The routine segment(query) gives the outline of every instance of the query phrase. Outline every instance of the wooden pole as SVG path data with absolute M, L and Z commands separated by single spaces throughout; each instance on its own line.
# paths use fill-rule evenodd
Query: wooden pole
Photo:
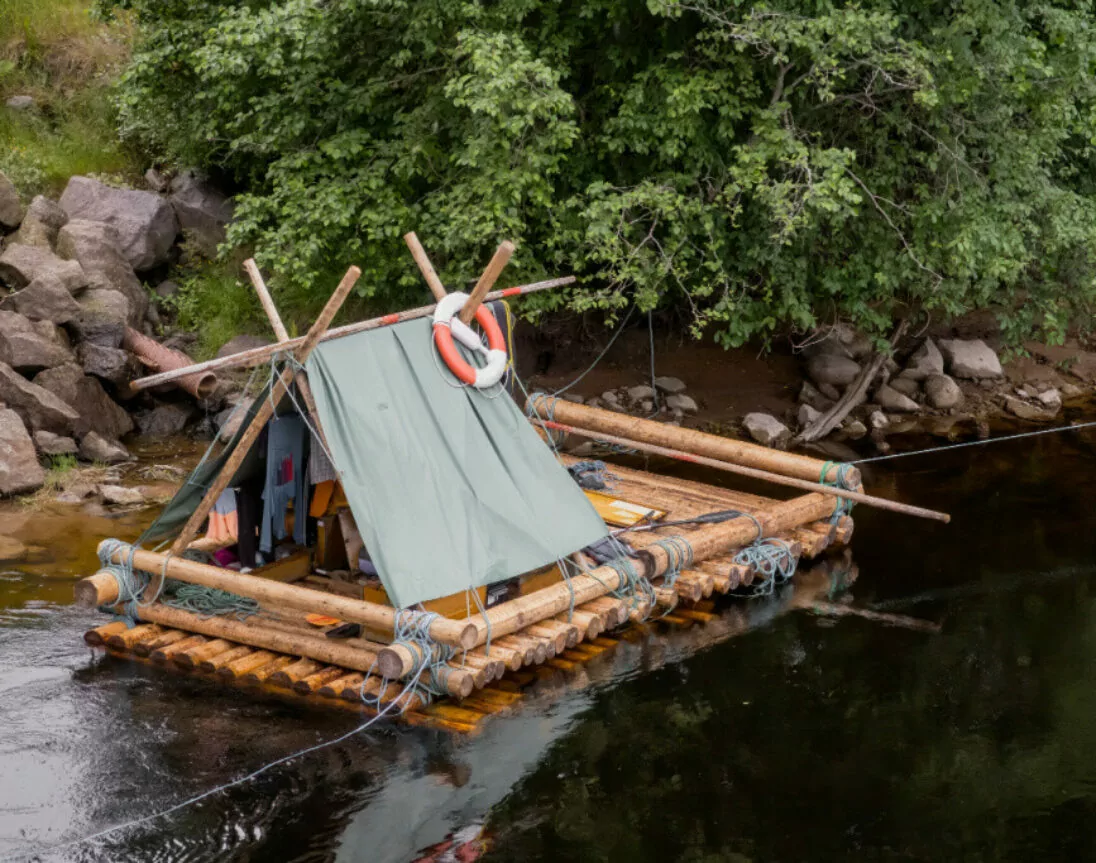
M 434 298 L 439 302 L 446 296 L 447 292 L 428 257 L 415 232 L 412 231 L 404 235 L 403 239 L 408 247 Z
M 196 509 L 192 514 L 171 547 L 172 554 L 180 556 L 185 552 L 189 543 L 197 534 L 216 501 L 227 486 L 259 437 L 264 427 L 274 412 L 274 397 L 263 401 L 253 419 L 240 438 L 235 448 Z M 296 362 L 303 365 L 341 307 L 360 275 L 358 267 L 350 267 L 295 353 Z M 296 374 L 295 368 L 288 366 L 281 371 L 278 382 L 286 390 Z M 282 342 L 283 350 L 288 342 Z
M 173 382 L 189 375 L 231 368 L 246 368 L 265 364 L 278 352 L 288 349 L 297 349 L 303 342 L 305 337 L 297 337 L 284 344 L 267 345 L 231 355 L 144 377 L 133 381 L 130 386 L 135 390 L 142 390 Z M 436 305 L 429 305 L 341 326 L 330 330 L 322 335 L 321 342 L 336 339 L 410 320 L 433 315 Z M 573 275 L 490 292 L 483 301 L 489 301 L 530 294 L 572 284 L 576 281 Z
M 532 423 L 568 433 L 616 444 L 685 462 L 694 463 L 724 471 L 799 489 L 831 495 L 877 508 L 917 517 L 948 523 L 951 519 L 948 514 L 844 489 L 740 465 L 689 453 L 655 444 L 624 438 L 613 434 L 576 427 L 553 421 L 531 419 Z
M 471 292 L 467 301 L 461 310 L 458 317 L 466 325 L 471 323 L 478 308 L 482 303 L 511 257 L 515 249 L 514 245 L 509 241 L 504 241 L 499 246 L 485 270 Z
M 771 449 L 763 446 L 592 407 L 573 403 L 540 394 L 533 394 L 527 407 L 528 412 L 567 424 L 578 425 L 599 432 L 673 448 L 689 453 L 735 463 L 792 477 L 819 482 L 825 462 L 811 457 Z M 852 466 L 845 477 L 851 487 L 858 488 L 862 482 L 859 470 Z M 837 482 L 838 466 L 830 465 L 825 478 L 829 482 Z
M 396 610 L 391 607 L 252 575 L 239 573 L 179 557 L 169 557 L 159 552 L 137 549 L 133 552 L 135 569 L 158 574 L 166 570 L 167 576 L 185 582 L 227 591 L 253 599 L 265 605 L 282 605 L 299 611 L 316 612 L 383 632 L 393 632 L 396 620 Z M 475 646 L 476 628 L 467 621 L 436 617 L 428 632 L 436 641 L 456 647 L 471 648 Z M 92 607 L 117 601 L 116 588 L 112 600 L 109 593 L 93 597 L 88 582 L 104 583 L 93 577 L 79 583 L 86 585 L 80 595 L 84 601 L 91 601 Z M 123 546 L 115 554 L 113 562 L 122 563 L 129 558 L 130 547 Z

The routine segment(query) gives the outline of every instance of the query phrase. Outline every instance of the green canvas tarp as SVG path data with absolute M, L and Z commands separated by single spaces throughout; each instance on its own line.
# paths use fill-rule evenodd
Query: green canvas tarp
M 492 395 L 458 385 L 434 351 L 430 321 L 424 318 L 321 343 L 306 363 L 324 431 L 362 538 L 393 604 L 402 607 L 506 579 L 548 564 L 606 536 L 608 530 L 588 500 L 505 393 Z

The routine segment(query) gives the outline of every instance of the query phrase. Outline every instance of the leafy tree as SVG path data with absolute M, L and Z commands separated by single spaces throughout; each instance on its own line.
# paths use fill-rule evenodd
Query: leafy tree
M 985 0 L 844 3 L 831 0 L 496 0 L 104 0 L 136 11 L 144 35 L 120 89 L 124 131 L 176 160 L 228 171 L 244 188 L 231 241 L 255 245 L 259 259 L 298 291 L 325 292 L 332 272 L 352 261 L 362 266 L 365 296 L 404 305 L 422 293 L 398 237 L 414 227 L 453 284 L 470 278 L 502 236 L 518 241 L 517 269 L 528 278 L 566 270 L 585 275 L 581 289 L 564 296 L 539 296 L 529 307 L 620 308 L 629 302 L 684 309 L 696 332 L 711 327 L 727 345 L 840 317 L 881 335 L 895 317 L 927 310 L 950 314 L 992 307 L 1015 339 L 1035 330 L 1059 339 L 1071 321 L 1086 318 L 1095 295 L 1096 204 L 1091 176 L 1096 135 L 1096 40 L 1092 2 Z

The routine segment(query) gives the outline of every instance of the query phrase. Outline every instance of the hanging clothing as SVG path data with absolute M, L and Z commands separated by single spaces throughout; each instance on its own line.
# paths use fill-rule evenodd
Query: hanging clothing
M 309 480 L 312 485 L 319 485 L 324 482 L 335 481 L 338 477 L 337 472 L 321 442 L 314 434 L 311 443 L 311 449 L 309 459 Z
M 272 552 L 274 541 L 286 538 L 285 519 L 290 502 L 294 502 L 294 519 L 293 540 L 302 545 L 306 542 L 307 506 L 307 479 L 305 465 L 308 431 L 304 422 L 296 414 L 273 418 L 268 425 L 268 435 L 265 482 L 263 492 L 263 508 L 259 549 L 265 554 Z
M 237 541 L 239 531 L 236 493 L 234 489 L 229 488 L 224 491 L 217 500 L 209 516 L 207 538 L 227 545 Z
M 262 478 L 243 482 L 238 490 L 237 497 L 238 531 L 238 556 L 243 567 L 251 569 L 256 568 L 259 537 L 259 531 L 263 508 L 262 493 L 264 484 Z

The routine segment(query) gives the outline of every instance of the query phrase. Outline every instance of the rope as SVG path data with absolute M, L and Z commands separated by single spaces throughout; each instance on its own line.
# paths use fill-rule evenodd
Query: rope
M 204 619 L 218 616 L 233 617 L 237 620 L 243 621 L 259 612 L 261 608 L 256 600 L 211 587 L 173 581 L 167 589 L 167 595 L 162 604 L 193 613 Z
M 585 460 L 572 465 L 566 468 L 580 488 L 599 491 L 613 488 L 610 480 L 617 478 L 609 472 L 605 462 L 598 460 Z
M 694 558 L 693 548 L 686 538 L 679 536 L 672 536 L 657 540 L 652 546 L 660 548 L 666 553 L 668 559 L 667 568 L 663 575 L 663 585 L 668 588 L 673 588 L 682 570 L 687 569 L 692 565 Z
M 550 394 L 553 396 L 558 396 L 568 391 L 586 377 L 602 360 L 623 331 L 632 314 L 636 307 L 631 306 L 618 328 L 605 347 L 589 367 L 576 378 L 563 387 Z
M 788 543 L 778 538 L 769 538 L 758 540 L 738 552 L 733 559 L 735 563 L 750 566 L 765 578 L 754 586 L 752 597 L 772 596 L 778 584 L 786 583 L 794 576 L 798 562 Z
M 118 603 L 123 605 L 124 613 L 117 618 L 126 622 L 128 628 L 133 628 L 137 623 L 141 597 L 148 585 L 150 578 L 147 573 L 137 572 L 132 568 L 136 547 L 110 537 L 102 542 L 98 554 L 101 569 L 112 575 L 118 587 Z M 128 552 L 121 563 L 115 563 L 114 559 L 118 552 Z
M 826 461 L 822 467 L 819 481 L 821 485 L 849 490 L 853 490 L 847 476 L 852 469 L 852 464 Z M 836 503 L 830 521 L 835 524 L 841 517 L 850 513 L 854 506 L 854 501 L 841 497 L 835 497 Z M 831 467 L 836 467 L 835 481 L 831 482 L 827 478 Z

